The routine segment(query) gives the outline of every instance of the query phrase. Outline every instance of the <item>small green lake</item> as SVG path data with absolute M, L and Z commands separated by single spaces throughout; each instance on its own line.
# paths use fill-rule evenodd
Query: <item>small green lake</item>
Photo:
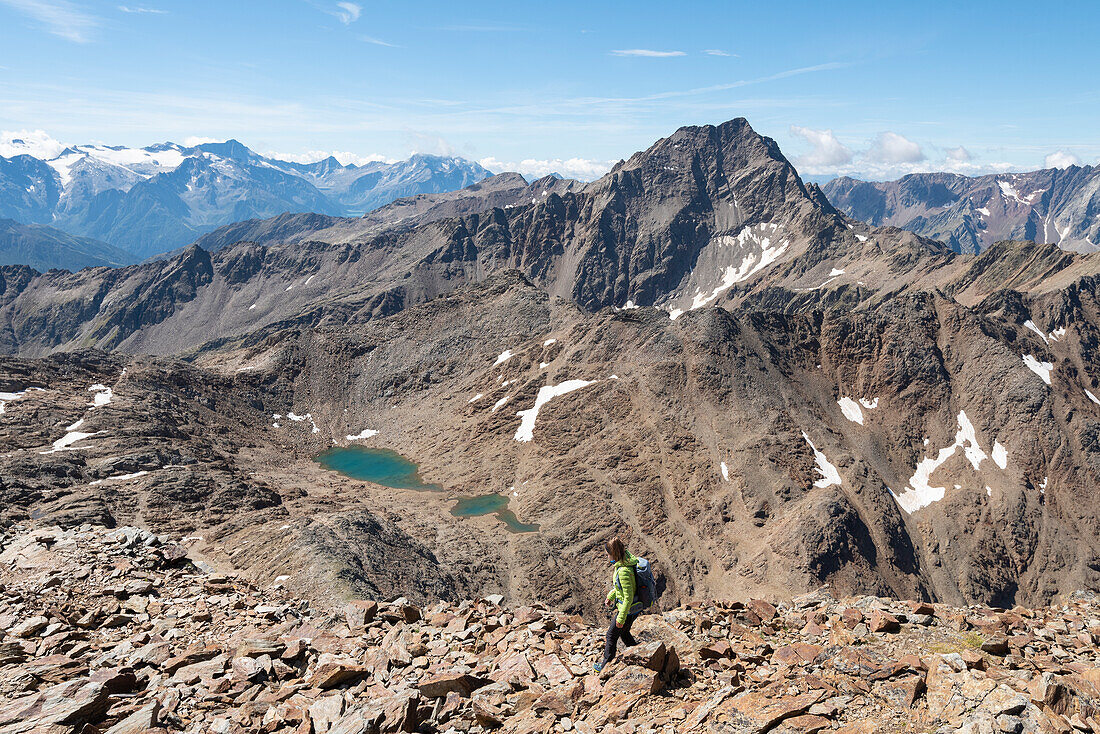
M 451 510 L 451 514 L 457 517 L 467 517 L 494 514 L 503 523 L 510 532 L 519 533 L 535 532 L 539 531 L 539 525 L 520 522 L 513 512 L 508 508 L 509 498 L 498 493 L 460 499 Z
M 355 479 L 371 482 L 393 488 L 427 491 L 443 491 L 441 486 L 424 483 L 419 474 L 417 465 L 394 451 L 356 446 L 334 447 L 318 455 L 316 459 L 322 466 Z
M 416 464 L 394 451 L 360 446 L 334 447 L 316 456 L 315 460 L 325 468 L 355 479 L 370 482 L 391 488 L 438 492 L 444 491 L 441 486 L 424 482 L 420 476 Z M 538 524 L 522 523 L 508 507 L 509 497 L 497 493 L 460 499 L 451 510 L 451 514 L 457 517 L 473 517 L 493 514 L 503 523 L 509 532 L 518 533 L 535 532 L 539 530 Z

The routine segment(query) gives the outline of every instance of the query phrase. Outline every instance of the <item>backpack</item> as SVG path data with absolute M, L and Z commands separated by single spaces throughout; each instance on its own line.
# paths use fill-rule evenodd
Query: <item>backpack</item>
M 643 609 L 650 607 L 656 599 L 657 592 L 655 579 L 653 575 L 651 566 L 647 559 L 638 557 L 638 564 L 634 567 L 635 579 L 635 597 L 641 604 Z

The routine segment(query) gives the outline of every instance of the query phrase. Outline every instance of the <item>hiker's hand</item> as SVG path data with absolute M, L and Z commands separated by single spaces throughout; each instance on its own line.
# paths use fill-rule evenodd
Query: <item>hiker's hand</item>
M 610 608 L 612 607 L 612 603 L 611 599 L 605 599 L 605 607 Z
M 623 622 L 616 620 L 616 628 L 620 628 L 620 630 L 623 626 Z

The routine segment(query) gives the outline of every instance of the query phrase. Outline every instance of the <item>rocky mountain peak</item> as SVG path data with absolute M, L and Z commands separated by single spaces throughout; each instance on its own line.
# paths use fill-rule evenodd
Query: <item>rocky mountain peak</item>
M 685 126 L 616 167 L 612 173 L 639 172 L 643 181 L 655 186 L 666 186 L 671 179 L 687 180 L 703 186 L 712 201 L 724 200 L 733 203 L 739 200 L 750 207 L 762 203 L 761 198 L 787 200 L 809 200 L 809 195 L 793 167 L 780 151 L 775 141 L 756 132 L 745 118 L 737 118 L 718 125 Z
M 196 149 L 219 156 L 239 161 L 249 161 L 258 157 L 256 153 L 239 141 L 235 139 L 230 139 L 220 143 L 205 143 L 195 147 Z

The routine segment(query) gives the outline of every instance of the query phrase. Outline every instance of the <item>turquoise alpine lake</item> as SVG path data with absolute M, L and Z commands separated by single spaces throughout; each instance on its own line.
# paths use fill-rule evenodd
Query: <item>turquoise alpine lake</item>
M 398 453 L 387 449 L 370 448 L 359 446 L 334 447 L 316 456 L 315 460 L 325 468 L 355 479 L 370 482 L 391 488 L 438 492 L 444 491 L 441 486 L 424 482 L 419 474 L 417 465 Z M 493 514 L 504 524 L 509 532 L 518 533 L 537 532 L 539 525 L 520 522 L 513 512 L 508 508 L 509 498 L 498 493 L 460 499 L 451 510 L 451 514 L 457 517 L 472 517 Z
M 492 513 L 503 523 L 510 532 L 517 533 L 537 532 L 540 525 L 520 522 L 513 512 L 508 508 L 509 498 L 498 494 L 484 495 L 460 499 L 451 510 L 451 514 L 460 517 L 480 516 Z
M 417 465 L 394 451 L 356 446 L 335 447 L 325 451 L 316 457 L 317 462 L 326 468 L 356 479 L 367 481 L 393 488 L 427 491 L 443 491 L 441 486 L 424 483 L 419 475 Z

